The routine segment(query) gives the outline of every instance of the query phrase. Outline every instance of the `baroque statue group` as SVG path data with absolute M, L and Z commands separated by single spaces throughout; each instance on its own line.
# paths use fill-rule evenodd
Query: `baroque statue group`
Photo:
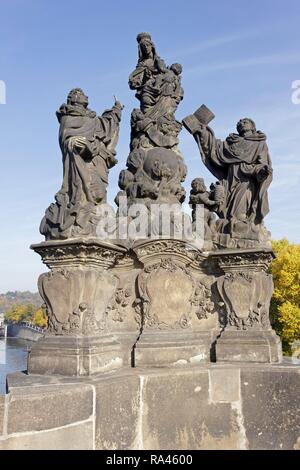
M 30 351 L 29 372 L 35 374 L 89 375 L 125 367 L 146 367 L 195 366 L 212 361 L 229 362 L 281 362 L 281 344 L 270 323 L 269 308 L 274 285 L 268 269 L 274 256 L 271 249 L 270 235 L 263 222 L 269 210 L 268 189 L 272 179 L 272 166 L 265 135 L 249 117 L 240 119 L 234 132 L 223 141 L 216 137 L 210 125 L 215 115 L 204 104 L 181 122 L 175 118 L 176 109 L 184 97 L 181 81 L 182 67 L 179 63 L 168 65 L 159 55 L 150 34 L 144 32 L 137 35 L 138 60 L 135 70 L 129 75 L 129 85 L 140 104 L 131 113 L 130 147 L 125 169 L 119 173 L 119 191 L 115 198 L 117 223 L 105 239 L 99 237 L 99 226 L 103 226 L 104 208 L 107 204 L 108 171 L 117 164 L 116 149 L 123 106 L 118 100 L 100 116 L 89 108 L 88 98 L 81 88 L 72 89 L 56 114 L 59 124 L 59 140 L 63 164 L 63 181 L 53 203 L 47 208 L 39 229 L 46 241 L 32 246 L 50 270 L 40 276 L 38 285 L 49 320 L 47 335 Z M 189 198 L 183 186 L 188 170 L 179 147 L 179 134 L 183 127 L 192 135 L 199 149 L 201 161 L 214 177 L 208 189 L 201 174 L 192 180 Z M 144 222 L 147 227 L 142 236 L 132 233 L 128 240 L 120 240 L 117 229 L 125 222 L 138 228 Z M 164 217 L 154 217 L 155 207 L 172 207 L 168 237 L 163 231 Z M 178 216 L 191 221 L 189 235 L 178 236 Z M 189 201 L 191 217 L 183 211 L 182 202 Z M 143 216 L 133 208 L 137 205 L 143 208 Z

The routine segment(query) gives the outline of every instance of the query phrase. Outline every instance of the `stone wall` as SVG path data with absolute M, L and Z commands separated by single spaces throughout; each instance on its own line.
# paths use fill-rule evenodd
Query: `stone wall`
M 44 334 L 26 327 L 23 325 L 9 323 L 7 329 L 7 336 L 9 337 L 13 337 L 30 341 L 37 341 L 44 336 Z
M 223 365 L 214 364 L 180 369 L 124 369 L 115 373 L 85 379 L 33 376 L 17 373 L 8 377 L 9 394 L 0 397 L 0 449 L 69 449 L 134 450 L 150 449 L 154 450 L 227 449 L 299 449 L 300 435 L 300 411 L 299 396 L 300 374 L 299 366 L 290 364 L 274 365 Z

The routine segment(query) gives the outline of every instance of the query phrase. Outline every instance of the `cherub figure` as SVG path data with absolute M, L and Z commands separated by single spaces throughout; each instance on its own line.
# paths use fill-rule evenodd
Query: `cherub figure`
M 181 78 L 182 68 L 181 64 L 175 63 L 168 67 L 161 60 L 160 71 L 161 73 L 156 77 L 154 86 L 161 91 L 162 96 L 169 96 L 175 99 L 176 105 L 183 99 L 183 90 L 181 86 Z M 174 110 L 175 112 L 176 106 Z
M 191 188 L 189 204 L 191 205 L 192 209 L 192 216 L 193 226 L 196 222 L 197 210 L 197 205 L 204 205 L 204 239 L 207 240 L 212 238 L 212 235 L 215 230 L 215 216 L 213 212 L 217 209 L 217 203 L 212 197 L 212 193 L 208 191 L 205 185 L 203 178 L 195 178 L 191 184 Z

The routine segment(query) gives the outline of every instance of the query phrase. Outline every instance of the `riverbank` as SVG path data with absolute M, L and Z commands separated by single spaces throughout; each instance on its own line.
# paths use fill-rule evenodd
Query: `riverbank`
M 6 394 L 6 375 L 15 372 L 22 371 L 27 369 L 27 360 L 28 352 L 33 342 L 24 340 L 17 338 L 0 338 L 0 394 Z
M 42 337 L 44 336 L 45 332 L 45 330 L 36 326 L 32 325 L 28 323 L 24 322 L 25 323 L 8 323 L 7 326 L 7 337 L 10 338 L 17 338 L 22 340 L 33 341 L 37 341 Z

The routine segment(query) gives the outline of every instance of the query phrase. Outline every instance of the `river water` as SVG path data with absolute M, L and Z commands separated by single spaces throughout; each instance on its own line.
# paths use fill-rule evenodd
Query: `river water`
M 4 394 L 6 390 L 6 375 L 14 372 L 26 370 L 27 366 L 27 362 L 28 350 L 32 343 L 29 341 L 13 338 L 0 338 L 0 394 Z

